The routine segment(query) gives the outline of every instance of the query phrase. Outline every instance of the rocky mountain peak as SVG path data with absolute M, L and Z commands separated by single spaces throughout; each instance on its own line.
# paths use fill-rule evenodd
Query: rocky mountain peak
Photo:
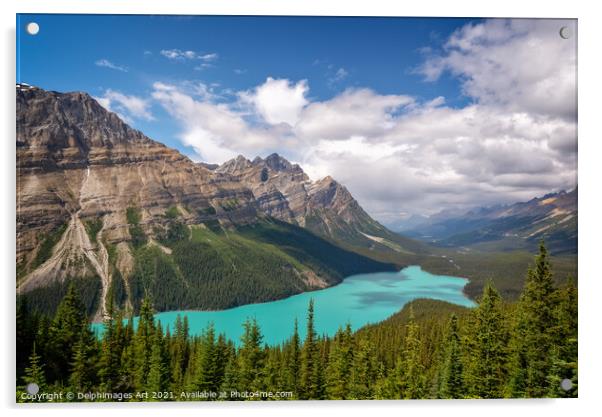
M 225 162 L 216 169 L 217 172 L 230 174 L 234 175 L 238 175 L 249 168 L 253 165 L 247 158 L 242 155 L 238 155 L 237 157 L 229 160 Z
M 277 154 L 278 153 L 273 153 L 267 157 L 264 161 L 266 166 L 273 170 L 278 172 L 283 171 L 289 171 L 293 169 L 293 165 L 286 159 Z
M 122 145 L 127 146 L 135 143 L 144 145 L 159 146 L 164 146 L 148 138 L 140 132 L 130 127 L 115 114 L 107 110 L 88 94 L 83 92 L 60 93 L 39 88 L 17 88 L 16 96 L 17 102 L 17 146 L 27 144 L 37 147 L 51 146 L 55 151 L 76 146 L 84 157 L 91 148 L 97 147 L 110 148 Z M 44 129 L 39 128 L 44 125 Z

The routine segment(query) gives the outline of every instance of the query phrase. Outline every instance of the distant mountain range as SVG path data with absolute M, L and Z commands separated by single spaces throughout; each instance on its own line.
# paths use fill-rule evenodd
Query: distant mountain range
M 34 87 L 17 87 L 17 284 L 19 294 L 26 294 L 38 308 L 52 310 L 71 281 L 85 290 L 88 309 L 98 319 L 107 315 L 110 301 L 114 307 L 136 312 L 142 296 L 151 294 L 159 310 L 191 308 L 220 308 L 280 298 L 296 293 L 331 285 L 354 273 L 393 269 L 400 266 L 374 259 L 378 253 L 412 253 L 423 249 L 424 245 L 391 232 L 368 215 L 343 185 L 328 177 L 312 182 L 301 168 L 276 154 L 250 161 L 242 156 L 220 165 L 198 163 L 131 128 L 84 92 L 58 93 Z
M 404 234 L 439 246 L 450 247 L 470 247 L 485 250 L 515 250 L 524 248 L 533 249 L 542 238 L 553 253 L 577 253 L 577 187 L 569 192 L 563 191 L 549 194 L 523 202 L 507 205 L 500 205 L 475 209 L 463 213 L 443 212 L 431 217 L 414 218 L 413 223 L 399 229 Z

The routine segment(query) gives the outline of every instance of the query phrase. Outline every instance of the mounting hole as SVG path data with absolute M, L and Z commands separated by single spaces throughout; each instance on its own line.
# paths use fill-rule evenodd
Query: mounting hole
M 569 391 L 572 389 L 573 385 L 572 381 L 569 379 L 563 379 L 561 382 L 561 388 L 565 391 Z
M 560 28 L 559 33 L 560 37 L 564 39 L 568 39 L 572 36 L 572 32 L 571 28 L 567 27 L 568 26 L 564 26 Z
M 40 29 L 39 25 L 35 22 L 31 22 L 26 25 L 26 30 L 29 35 L 36 35 L 38 34 Z
M 39 392 L 39 388 L 38 384 L 32 382 L 32 383 L 27 384 L 26 389 L 27 393 L 31 395 L 35 395 L 36 394 Z

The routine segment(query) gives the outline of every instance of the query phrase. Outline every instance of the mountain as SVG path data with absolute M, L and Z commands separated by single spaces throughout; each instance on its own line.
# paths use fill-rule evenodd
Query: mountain
M 109 305 L 135 312 L 145 294 L 151 294 L 158 310 L 184 308 L 213 309 L 270 300 L 334 284 L 354 273 L 394 269 L 393 265 L 377 261 L 352 251 L 347 242 L 329 238 L 339 236 L 343 230 L 382 228 L 363 211 L 346 189 L 329 178 L 311 184 L 301 169 L 276 155 L 252 162 L 237 160 L 239 164 L 251 164 L 260 174 L 255 182 L 240 173 L 236 162 L 217 166 L 197 163 L 130 127 L 86 93 L 58 93 L 34 87 L 22 88 L 17 87 L 17 289 L 37 308 L 51 312 L 71 282 L 81 289 L 89 312 L 98 320 L 107 315 Z M 318 221 L 333 232 L 316 234 Z M 264 167 L 268 172 L 268 181 L 260 180 Z M 324 213 L 317 221 L 312 220 L 316 212 Z
M 563 191 L 552 193 L 523 202 L 506 205 L 499 205 L 474 209 L 462 214 L 442 213 L 412 229 L 404 230 L 404 234 L 447 247 L 472 247 L 491 250 L 514 250 L 522 248 L 533 249 L 543 238 L 551 252 L 556 253 L 577 253 L 577 188 L 571 191 Z
M 392 232 L 369 216 L 346 188 L 329 176 L 316 181 L 311 180 L 298 164 L 293 164 L 275 153 L 263 159 L 258 157 L 251 161 L 241 155 L 226 162 L 216 169 L 216 172 L 227 174 L 235 181 L 242 183 L 252 191 L 261 211 L 270 216 L 292 224 L 298 225 L 326 238 L 354 248 L 360 248 L 374 252 L 414 254 L 425 250 L 423 245 Z

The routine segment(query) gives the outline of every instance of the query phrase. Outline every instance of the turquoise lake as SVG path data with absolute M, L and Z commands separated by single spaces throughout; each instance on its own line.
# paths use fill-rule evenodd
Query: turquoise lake
M 431 274 L 423 270 L 418 266 L 409 266 L 398 272 L 385 272 L 355 275 L 348 277 L 338 285 L 320 290 L 295 295 L 285 299 L 270 302 L 251 304 L 220 311 L 174 311 L 158 313 L 154 316 L 164 325 L 173 330 L 177 315 L 188 316 L 190 334 L 195 335 L 201 333 L 212 321 L 217 334 L 222 333 L 237 343 L 243 331 L 242 324 L 247 318 L 255 318 L 259 325 L 266 344 L 277 344 L 283 342 L 292 335 L 295 317 L 298 321 L 299 333 L 302 340 L 305 336 L 306 317 L 309 300 L 314 298 L 315 326 L 318 334 L 333 335 L 339 328 L 349 323 L 354 330 L 367 324 L 381 321 L 398 311 L 407 303 L 415 299 L 422 298 L 436 299 L 469 307 L 475 306 L 474 302 L 464 295 L 463 288 L 469 280 L 463 278 Z M 94 328 L 99 329 L 102 324 L 95 324 Z

